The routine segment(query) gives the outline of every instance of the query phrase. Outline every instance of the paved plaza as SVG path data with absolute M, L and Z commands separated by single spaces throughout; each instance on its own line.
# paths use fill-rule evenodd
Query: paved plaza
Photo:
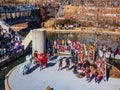
M 49 66 L 41 71 L 38 65 L 37 66 L 33 64 L 31 65 L 30 72 L 28 74 L 24 75 L 23 76 L 20 72 L 20 66 L 22 65 L 18 65 L 16 69 L 11 73 L 8 79 L 8 82 L 11 88 L 11 90 L 46 90 L 46 87 L 49 85 L 52 89 L 53 90 L 120 90 L 120 79 L 110 78 L 109 78 L 108 82 L 104 82 L 104 80 L 102 80 L 99 84 L 94 82 L 94 79 L 90 82 L 89 83 L 87 82 L 85 77 L 83 78 L 78 78 L 74 73 L 73 75 L 72 67 L 72 63 L 71 65 L 71 69 L 70 71 L 66 71 L 65 67 L 64 69 L 65 63 L 65 61 L 64 60 L 63 70 L 58 71 L 58 64 L 57 59 L 58 58 L 54 59 L 49 62 Z

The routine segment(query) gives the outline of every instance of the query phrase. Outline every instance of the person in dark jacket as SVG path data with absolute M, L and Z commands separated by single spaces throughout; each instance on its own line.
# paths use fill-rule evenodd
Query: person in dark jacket
M 70 64 L 70 62 L 68 58 L 67 58 L 65 62 L 66 62 L 66 70 L 69 70 Z

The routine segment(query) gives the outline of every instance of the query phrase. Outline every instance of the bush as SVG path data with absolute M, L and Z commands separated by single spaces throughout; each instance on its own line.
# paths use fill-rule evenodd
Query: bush
M 65 20 L 57 20 L 56 22 L 57 26 L 59 23 L 59 25 L 66 24 L 75 24 L 77 22 L 73 19 L 74 20 L 67 19 L 63 19 Z

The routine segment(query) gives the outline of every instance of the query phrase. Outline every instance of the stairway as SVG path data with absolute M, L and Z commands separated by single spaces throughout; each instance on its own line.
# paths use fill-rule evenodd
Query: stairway
M 24 44 L 24 49 L 26 49 L 28 45 L 29 45 L 32 40 L 32 32 L 31 30 L 25 38 L 16 32 L 16 35 L 23 39 L 24 39 L 22 43 L 23 46 Z M 6 21 L 5 23 L 4 21 L 0 19 L 0 23 L 1 27 L 7 30 L 8 32 L 10 27 L 7 23 L 6 25 Z
M 9 28 L 10 26 L 4 22 L 4 21 L 0 19 L 0 24 L 2 28 L 7 30 L 8 32 L 9 30 Z
M 24 44 L 24 49 L 26 49 L 28 45 L 29 45 L 32 40 L 32 29 L 24 39 L 22 43 L 23 46 Z
M 64 5 L 60 5 L 59 8 L 57 15 L 57 18 L 64 18 Z

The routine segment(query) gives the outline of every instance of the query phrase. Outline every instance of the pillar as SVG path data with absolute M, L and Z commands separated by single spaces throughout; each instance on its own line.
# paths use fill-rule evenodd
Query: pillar
M 41 53 L 45 53 L 46 49 L 46 39 L 45 30 L 39 30 L 41 31 L 36 30 L 33 30 L 32 33 L 32 54 L 33 54 L 35 50 L 36 50 Z

